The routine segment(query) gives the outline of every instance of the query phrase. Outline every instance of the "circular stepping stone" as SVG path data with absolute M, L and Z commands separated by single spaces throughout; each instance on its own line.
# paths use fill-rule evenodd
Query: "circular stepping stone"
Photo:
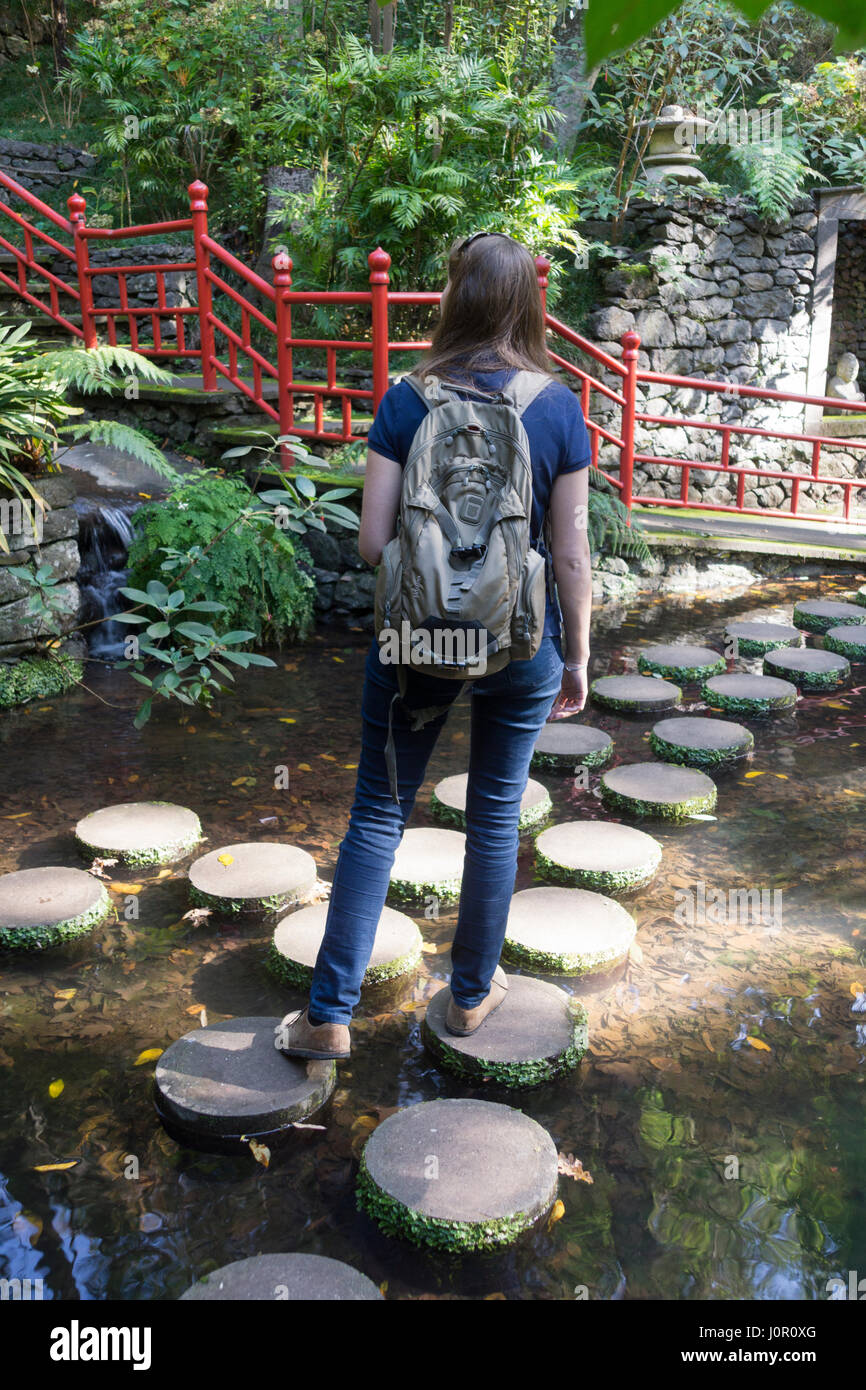
M 111 901 L 105 886 L 97 879 L 83 870 L 61 867 L 48 867 L 16 871 L 0 876 L 0 950 L 43 950 L 86 935 L 111 912 Z
M 805 648 L 768 653 L 764 659 L 764 671 L 768 675 L 789 680 L 800 689 L 811 692 L 833 690 L 845 684 L 850 675 L 850 664 L 845 657 L 831 651 Z
M 811 600 L 796 604 L 794 609 L 793 620 L 795 625 L 808 631 L 822 634 L 830 628 L 836 625 L 866 623 L 866 610 L 859 604 L 830 600 Z
M 716 804 L 717 790 L 712 780 L 703 773 L 694 769 L 659 763 L 646 762 L 619 766 L 603 774 L 601 780 L 602 801 L 608 809 L 633 815 L 657 817 L 668 820 L 679 821 L 712 811 Z
M 636 934 L 635 920 L 619 903 L 599 893 L 568 887 L 539 887 L 518 892 L 512 899 L 502 953 L 503 959 L 520 966 L 553 975 L 583 976 L 611 970 L 625 959 Z
M 858 588 L 854 596 L 855 602 L 866 609 L 866 584 Z
M 866 660 L 866 626 L 846 624 L 829 629 L 823 636 L 824 650 L 832 652 L 845 657 L 850 661 L 861 662 Z
M 262 1255 L 236 1261 L 212 1272 L 187 1289 L 180 1297 L 180 1301 L 369 1301 L 382 1299 L 382 1293 L 369 1278 L 343 1262 L 316 1255 L 295 1253 Z
M 788 681 L 771 677 L 733 673 L 710 678 L 701 685 L 701 697 L 711 707 L 728 713 L 754 716 L 778 713 L 795 707 L 798 697 L 797 688 Z
M 677 686 L 661 678 L 641 675 L 605 676 L 593 682 L 590 688 L 592 699 L 603 708 L 625 713 L 653 713 L 673 708 L 681 702 L 682 694 Z
M 593 768 L 604 764 L 611 757 L 614 742 L 608 734 L 594 727 L 567 720 L 545 723 L 537 739 L 531 761 L 531 768 L 548 768 L 562 772 L 572 771 L 578 766 Z
M 730 721 L 697 716 L 675 718 L 661 721 L 652 728 L 649 742 L 653 752 L 664 761 L 694 767 L 707 767 L 718 766 L 745 756 L 754 748 L 754 738 L 750 731 L 740 724 Z
M 397 850 L 390 877 L 390 890 L 396 898 L 409 902 L 424 901 L 428 896 L 444 900 L 453 900 L 459 897 L 465 849 L 465 834 L 452 830 L 419 827 L 405 831 L 400 845 Z
M 527 976 L 507 975 L 508 991 L 504 1000 L 471 1037 L 455 1037 L 446 1029 L 445 1018 L 452 991 L 447 987 L 439 990 L 431 999 L 421 1026 L 423 1043 L 444 1069 L 466 1079 L 497 1083 L 511 1089 L 537 1086 L 576 1068 L 584 1054 L 588 1043 L 586 1012 L 580 1004 L 555 985 Z
M 75 833 L 78 842 L 92 856 L 116 858 L 129 867 L 143 867 L 173 862 L 185 856 L 201 841 L 202 833 L 199 818 L 194 812 L 181 806 L 163 802 L 132 802 L 104 808 L 91 813 L 77 823 Z
M 243 1017 L 194 1030 L 173 1043 L 158 1060 L 155 1073 L 155 1095 L 157 1111 L 169 1130 L 175 1129 L 206 1146 L 209 1141 L 231 1141 L 273 1135 L 315 1112 L 329 1096 L 335 1084 L 336 1068 L 332 1061 L 305 1061 L 288 1057 L 275 1048 L 275 1031 L 281 1019 L 266 1017 Z
M 710 675 L 722 673 L 726 670 L 726 660 L 720 653 L 707 647 L 685 644 L 653 645 L 642 650 L 638 657 L 638 670 L 642 673 L 666 677 L 686 683 L 694 683 Z
M 662 846 L 649 835 L 633 827 L 599 821 L 572 821 L 556 825 L 540 834 L 535 841 L 536 869 L 542 875 L 579 888 L 596 890 L 600 893 L 626 892 L 645 885 L 654 877 L 662 858 Z
M 802 643 L 802 634 L 798 628 L 784 624 L 767 621 L 740 621 L 728 624 L 725 629 L 725 638 L 735 640 L 737 657 L 754 657 L 761 656 L 770 651 L 788 647 L 799 647 Z
M 432 794 L 431 811 L 439 819 L 465 828 L 466 822 L 465 812 L 467 795 L 468 774 L 462 773 L 444 779 L 437 784 Z M 518 829 L 526 829 L 546 819 L 553 807 L 546 787 L 530 778 L 521 799 Z
M 371 1216 L 386 1234 L 403 1237 L 415 1244 L 459 1252 L 498 1249 L 512 1244 L 550 1209 L 557 1193 L 557 1149 L 547 1131 L 521 1111 L 495 1102 L 467 1099 L 441 1099 L 412 1105 L 389 1116 L 372 1133 L 363 1150 L 357 1189 L 357 1204 Z
M 285 985 L 307 987 L 311 983 L 315 964 L 325 928 L 328 911 L 328 903 L 316 903 L 298 910 L 282 920 L 277 926 L 271 947 L 268 963 L 273 974 Z M 385 906 L 378 924 L 371 957 L 362 981 L 363 986 L 373 986 L 406 974 L 417 966 L 421 956 L 422 936 L 415 922 L 403 913 Z
M 298 847 L 274 842 L 237 843 L 216 849 L 194 862 L 189 868 L 190 896 L 195 903 L 230 913 L 275 911 L 295 903 L 314 887 L 317 877 L 316 865 L 312 856 Z

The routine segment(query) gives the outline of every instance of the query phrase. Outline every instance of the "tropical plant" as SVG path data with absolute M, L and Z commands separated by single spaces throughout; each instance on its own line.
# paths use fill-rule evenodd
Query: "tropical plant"
M 652 554 L 645 538 L 645 534 L 637 518 L 630 512 L 616 495 L 600 470 L 591 467 L 588 502 L 588 519 L 587 530 L 591 553 L 597 554 L 629 555 L 643 561 L 651 560 Z

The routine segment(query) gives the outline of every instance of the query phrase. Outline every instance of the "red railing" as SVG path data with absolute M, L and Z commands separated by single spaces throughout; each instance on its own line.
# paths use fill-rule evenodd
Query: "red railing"
M 0 189 L 25 206 L 23 212 L 0 198 L 0 213 L 23 237 L 18 245 L 0 232 L 0 249 L 14 258 L 14 275 L 0 267 L 0 284 L 92 347 L 103 324 L 108 343 L 119 344 L 123 322 L 129 346 L 148 356 L 199 361 L 204 391 L 218 391 L 220 378 L 252 402 L 286 434 L 336 444 L 364 439 L 354 426 L 353 408 L 375 413 L 389 383 L 392 353 L 419 352 L 428 342 L 390 340 L 390 306 L 438 304 L 439 292 L 394 291 L 389 288 L 390 255 L 379 247 L 368 256 L 369 288 L 357 291 L 297 291 L 292 289 L 292 261 L 284 252 L 274 256 L 272 284 L 253 271 L 208 234 L 207 186 L 197 181 L 190 185 L 190 217 L 114 230 L 86 226 L 86 201 L 77 193 L 68 198 L 69 218 L 62 217 L 1 171 Z M 655 373 L 638 368 L 639 335 L 624 334 L 622 361 L 616 360 L 545 310 L 550 261 L 539 255 L 536 265 L 554 364 L 578 388 L 592 447 L 592 460 L 629 509 L 633 504 L 730 512 L 746 515 L 800 515 L 803 485 L 841 488 L 843 518 L 853 525 L 852 503 L 866 478 L 821 473 L 822 449 L 863 452 L 866 441 L 759 427 L 740 422 L 661 415 L 639 408 L 638 388 L 655 383 L 688 390 L 770 402 L 790 402 L 866 414 L 866 404 L 724 382 Z M 190 232 L 193 248 L 189 260 L 90 265 L 90 244 Z M 332 338 L 295 335 L 292 316 L 294 305 L 369 308 L 370 337 Z M 637 426 L 686 429 L 690 439 L 720 440 L 717 459 L 672 458 L 638 447 Z M 808 471 L 767 467 L 730 458 L 733 439 L 778 439 L 809 451 Z M 678 497 L 653 497 L 634 489 L 634 467 L 679 470 Z M 735 480 L 732 503 L 705 502 L 688 493 L 696 471 Z M 782 483 L 789 507 L 746 507 L 745 495 L 749 479 Z M 372 384 L 359 386 L 339 380 L 338 360 L 345 353 L 370 353 Z M 195 275 L 196 304 L 168 304 L 167 275 Z M 299 380 L 295 374 L 295 353 L 323 353 L 323 380 Z M 156 304 L 137 305 L 130 278 L 155 277 Z M 116 304 L 95 303 L 94 280 L 117 282 Z M 43 263 L 49 252 L 70 275 L 69 281 Z M 66 237 L 66 241 L 38 226 L 29 212 Z M 337 403 L 339 419 L 326 419 L 326 403 Z M 576 350 L 598 374 L 564 354 Z M 833 521 L 833 514 L 809 511 L 809 519 Z M 299 400 L 313 411 L 311 420 L 298 408 Z M 652 440 L 645 429 L 641 445 Z

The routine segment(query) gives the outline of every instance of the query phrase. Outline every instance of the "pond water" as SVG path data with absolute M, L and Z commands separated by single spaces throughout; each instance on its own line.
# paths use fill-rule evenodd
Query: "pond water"
M 829 1280 L 865 1270 L 866 1015 L 856 1006 L 866 987 L 866 668 L 859 666 L 849 688 L 833 696 L 804 698 L 791 716 L 751 722 L 757 744 L 751 760 L 719 776 L 717 818 L 676 827 L 644 826 L 664 844 L 663 866 L 653 885 L 625 901 L 637 919 L 640 953 L 619 974 L 581 992 L 590 1014 L 590 1050 L 578 1072 L 537 1091 L 497 1093 L 440 1075 L 420 1045 L 419 1021 L 430 995 L 446 981 L 453 912 L 422 924 L 426 945 L 421 971 L 359 1008 L 351 1062 L 339 1064 L 338 1089 L 314 1120 L 325 1130 L 295 1131 L 264 1168 L 251 1157 L 212 1156 L 180 1148 L 161 1130 L 151 1100 L 152 1064 L 135 1065 L 143 1050 L 165 1047 L 205 1018 L 284 1013 L 303 998 L 274 984 L 263 964 L 274 923 L 188 922 L 184 865 L 118 876 L 142 889 L 113 893 L 121 916 L 66 954 L 0 962 L 0 1277 L 42 1278 L 45 1298 L 175 1300 L 193 1280 L 220 1265 L 254 1254 L 297 1250 L 346 1259 L 383 1286 L 390 1298 L 825 1299 Z M 131 726 L 137 691 L 125 676 L 92 662 L 86 691 L 4 716 L 0 728 L 0 870 L 78 862 L 70 831 L 79 816 L 102 805 L 139 798 L 176 800 L 198 811 L 211 847 L 245 838 L 282 838 L 310 850 L 329 879 L 353 792 L 365 634 L 321 631 L 307 645 L 277 654 L 278 670 L 242 674 L 237 696 L 210 713 L 161 709 L 140 734 Z M 593 1182 L 560 1179 L 564 1215 L 504 1255 L 449 1260 L 383 1237 L 353 1203 L 358 1154 L 371 1129 L 395 1108 L 439 1096 L 481 1096 L 517 1104 L 549 1130 L 562 1154 L 578 1157 Z M 592 676 L 633 670 L 640 644 L 677 638 L 719 644 L 726 619 L 759 613 L 789 621 L 794 598 L 842 592 L 842 583 L 763 585 L 726 602 L 668 597 L 597 615 Z M 781 924 L 678 922 L 676 893 L 698 885 L 780 891 Z M 411 823 L 428 824 L 432 784 L 466 765 L 469 710 L 459 701 L 441 737 Z M 568 777 L 540 773 L 553 795 L 555 819 L 602 815 L 595 774 L 585 791 Z M 644 760 L 651 722 L 590 711 L 587 717 L 615 736 L 617 761 Z M 517 888 L 533 885 L 531 837 L 523 837 Z M 275 765 L 290 767 L 289 791 L 273 791 Z M 36 1172 L 38 1165 L 74 1162 L 67 1171 Z M 122 917 L 130 900 L 138 903 L 138 921 Z

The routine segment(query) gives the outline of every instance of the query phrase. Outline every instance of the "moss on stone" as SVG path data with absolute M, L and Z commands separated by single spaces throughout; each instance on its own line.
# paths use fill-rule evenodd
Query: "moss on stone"
M 854 595 L 854 601 L 861 606 L 866 607 L 866 585 L 859 587 Z
M 736 649 L 738 657 L 760 657 L 771 651 L 784 649 L 797 645 L 786 639 L 757 639 L 736 637 Z
M 602 951 L 569 954 L 540 951 L 505 937 L 501 954 L 503 960 L 540 974 L 568 977 L 581 977 L 613 969 L 626 959 L 629 947 L 615 954 Z
M 312 984 L 313 968 L 291 959 L 282 954 L 272 941 L 267 960 L 268 969 L 280 983 L 292 987 L 308 988 Z M 387 982 L 408 973 L 418 966 L 421 959 L 421 944 L 417 948 L 403 956 L 383 963 L 377 966 L 368 966 L 362 980 L 362 988 L 373 987 Z
M 60 656 L 56 658 L 25 658 L 12 665 L 0 667 L 0 709 L 22 705 L 32 700 L 51 698 L 66 693 L 80 682 L 83 676 L 83 661 L 69 657 Z
M 592 769 L 604 765 L 611 757 L 613 750 L 612 742 L 601 749 L 585 751 L 579 755 L 572 753 L 533 752 L 530 767 L 535 770 L 551 770 L 564 773 L 576 772 L 581 768 Z
M 172 863 L 186 856 L 200 843 L 202 837 L 200 831 L 194 835 L 190 835 L 183 840 L 133 851 L 117 849 L 103 845 L 92 845 L 81 837 L 77 837 L 79 845 L 92 857 L 116 857 L 125 865 L 132 868 L 143 868 Z
M 100 885 L 100 896 L 96 903 L 84 913 L 59 923 L 7 929 L 0 927 L 0 951 L 39 951 L 50 949 L 88 934 L 111 913 L 112 905 L 110 897 L 104 886 Z
M 446 1043 L 422 1020 L 421 1035 L 424 1043 L 445 1069 L 463 1079 L 497 1084 L 508 1089 L 525 1089 L 542 1085 L 576 1068 L 585 1054 L 588 1042 L 585 1010 L 581 1019 L 575 1021 L 572 1043 L 561 1053 L 552 1058 L 534 1059 L 516 1062 L 492 1061 L 467 1055 Z
M 611 696 L 602 691 L 600 695 L 597 691 L 598 681 L 594 681 L 590 686 L 590 697 L 599 705 L 615 712 L 630 713 L 657 713 L 666 707 L 671 708 L 681 703 L 682 697 L 681 691 L 677 690 L 677 695 L 662 703 L 653 702 L 654 708 L 647 701 L 633 700 Z M 607 678 L 602 676 L 599 680 Z
M 235 899 L 209 894 L 190 883 L 189 892 L 191 901 L 197 906 L 209 908 L 225 914 L 262 913 L 276 912 L 297 903 L 303 895 L 302 891 L 271 895 L 261 898 L 250 897 L 241 899 Z
M 717 767 L 728 763 L 748 754 L 754 748 L 754 738 L 749 734 L 748 742 L 727 748 L 717 749 L 688 748 L 662 738 L 653 731 L 650 735 L 649 741 L 652 751 L 664 761 L 692 767 Z
M 793 614 L 793 624 L 799 628 L 818 634 L 823 634 L 834 626 L 851 624 L 858 625 L 858 619 L 846 616 L 835 616 L 831 617 L 812 613 L 805 611 L 800 606 L 795 606 Z
M 849 642 L 842 638 L 833 636 L 828 632 L 824 637 L 824 649 L 838 655 L 844 656 L 849 660 L 860 662 L 866 661 L 866 629 L 861 634 L 861 642 Z M 855 634 L 861 625 L 849 625 Z
M 708 677 L 726 672 L 727 664 L 724 658 L 720 657 L 714 663 L 697 666 L 680 665 L 657 662 L 641 654 L 638 658 L 638 669 L 641 673 L 678 681 L 688 684 L 697 683 Z
M 544 798 L 536 804 L 521 811 L 518 821 L 518 830 L 522 831 L 537 825 L 548 817 L 552 810 L 552 800 L 547 792 Z M 441 822 L 453 825 L 465 831 L 466 827 L 466 817 L 464 812 L 441 801 L 434 790 L 431 797 L 431 812 Z
M 717 793 L 715 787 L 711 792 L 676 802 L 659 802 L 631 797 L 611 790 L 602 783 L 602 801 L 608 809 L 635 817 L 651 817 L 677 822 L 686 820 L 695 815 L 708 813 L 714 809 L 717 799 Z
M 379 1188 L 370 1174 L 362 1154 L 356 1189 L 357 1206 L 371 1217 L 385 1234 L 405 1239 L 417 1246 L 428 1246 L 440 1251 L 461 1254 L 501 1249 L 514 1243 L 539 1220 L 543 1213 L 519 1212 L 509 1217 L 488 1219 L 482 1222 L 449 1221 L 442 1218 L 428 1217 L 393 1198 Z
M 652 881 L 661 861 L 661 852 L 651 865 L 640 866 L 633 869 L 605 870 L 580 869 L 563 866 L 548 858 L 536 847 L 536 881 L 546 882 L 551 880 L 568 886 L 606 893 L 628 892 L 646 885 Z
M 444 901 L 455 901 L 460 897 L 462 876 L 435 883 L 424 883 L 407 880 L 391 879 L 389 885 L 389 896 L 403 903 L 412 904 L 423 903 L 429 896 Z
M 796 694 L 770 697 L 735 697 L 711 691 L 705 683 L 701 688 L 701 698 L 712 708 L 731 714 L 747 716 L 759 716 L 772 714 L 793 708 L 797 701 Z

